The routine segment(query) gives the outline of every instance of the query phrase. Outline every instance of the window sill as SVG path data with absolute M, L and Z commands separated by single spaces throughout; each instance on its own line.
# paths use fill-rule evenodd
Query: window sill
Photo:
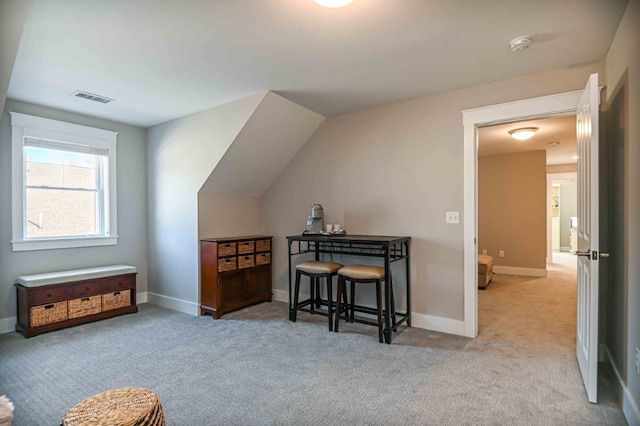
M 89 237 L 67 238 L 46 239 L 32 240 L 24 240 L 12 241 L 12 245 L 13 251 L 30 251 L 35 250 L 58 249 L 85 247 L 116 245 L 118 237 L 111 236 L 109 237 Z

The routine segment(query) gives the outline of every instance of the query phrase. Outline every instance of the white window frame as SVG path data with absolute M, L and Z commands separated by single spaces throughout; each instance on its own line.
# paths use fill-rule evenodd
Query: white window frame
M 116 245 L 118 237 L 117 230 L 117 203 L 116 154 L 117 132 L 100 129 L 49 119 L 14 112 L 10 112 L 12 128 L 12 247 L 13 251 L 22 251 L 84 247 Z M 108 153 L 108 185 L 106 199 L 108 206 L 105 210 L 104 236 L 89 236 L 26 238 L 25 232 L 25 180 L 24 141 L 25 137 L 45 139 L 106 149 Z

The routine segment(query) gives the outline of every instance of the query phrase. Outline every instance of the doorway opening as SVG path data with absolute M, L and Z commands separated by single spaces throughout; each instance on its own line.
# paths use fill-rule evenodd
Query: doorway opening
M 465 336 L 476 337 L 478 333 L 477 256 L 477 230 L 476 209 L 478 149 L 477 144 L 478 129 L 485 126 L 508 123 L 547 117 L 575 115 L 583 90 L 578 91 L 473 109 L 463 111 L 464 139 L 464 215 L 465 219 L 464 236 L 464 311 Z
M 478 320 L 480 332 L 503 337 L 511 340 L 523 338 L 536 340 L 536 350 L 544 352 L 544 345 L 564 344 L 568 350 L 572 350 L 576 324 L 575 318 L 577 270 L 576 256 L 571 254 L 571 237 L 575 232 L 577 209 L 577 144 L 575 115 L 561 115 L 480 127 L 477 130 L 477 150 L 478 286 Z M 537 129 L 534 135 L 526 140 L 516 140 L 509 134 L 520 127 Z M 483 275 L 487 263 L 493 265 L 493 274 Z M 533 328 L 540 329 L 534 335 L 527 335 Z

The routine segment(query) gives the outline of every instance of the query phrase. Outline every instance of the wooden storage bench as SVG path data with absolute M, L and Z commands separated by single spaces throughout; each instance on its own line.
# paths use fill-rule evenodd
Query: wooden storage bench
M 15 282 L 17 293 L 17 319 L 16 330 L 28 338 L 46 332 L 124 314 L 137 312 L 136 297 L 136 268 L 128 265 L 109 266 L 24 276 L 18 277 Z

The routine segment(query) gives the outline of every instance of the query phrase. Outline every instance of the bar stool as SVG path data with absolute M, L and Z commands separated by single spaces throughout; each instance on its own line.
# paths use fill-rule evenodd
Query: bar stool
M 298 310 L 328 316 L 328 327 L 331 332 L 333 329 L 333 310 L 332 279 L 344 265 L 333 262 L 307 261 L 296 265 L 296 276 L 294 294 L 294 308 L 292 321 L 296 322 Z M 299 295 L 301 276 L 304 275 L 310 277 L 310 298 L 299 303 Z M 326 278 L 327 288 L 327 313 L 316 310 L 322 303 L 320 296 L 320 283 L 322 278 Z M 346 302 L 346 288 L 342 293 Z M 304 309 L 308 304 L 310 309 Z
M 385 272 L 383 267 L 363 265 L 350 265 L 342 268 L 338 271 L 339 278 L 337 292 L 340 294 L 346 291 L 346 281 L 350 281 L 351 285 L 351 302 L 343 304 L 346 312 L 342 318 L 350 322 L 355 322 L 378 326 L 379 342 L 383 343 L 383 313 L 389 316 L 389 313 L 383 312 L 382 303 L 382 284 L 385 278 Z M 358 311 L 377 315 L 377 322 L 372 321 L 359 318 L 355 318 L 355 283 L 375 283 L 376 301 L 377 306 L 375 310 L 370 308 L 358 307 Z M 341 303 L 337 302 L 334 331 L 338 333 L 339 323 L 342 308 Z M 396 326 L 395 307 L 393 293 L 393 289 L 391 286 L 391 316 L 393 328 Z M 392 281 L 390 276 L 391 284 L 392 286 Z

